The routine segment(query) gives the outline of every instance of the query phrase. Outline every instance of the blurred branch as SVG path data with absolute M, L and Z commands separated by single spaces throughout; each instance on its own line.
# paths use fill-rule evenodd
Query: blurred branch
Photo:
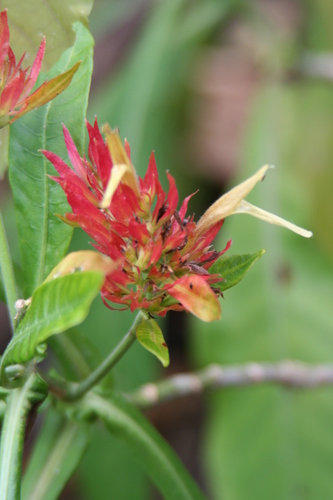
M 217 365 L 211 365 L 201 371 L 193 373 L 176 375 L 156 383 L 149 383 L 144 385 L 137 390 L 127 395 L 128 399 L 134 404 L 144 409 L 149 408 L 167 400 L 174 399 L 178 397 L 201 393 L 208 389 L 219 389 L 225 387 L 257 385 L 262 384 L 272 383 L 295 388 L 315 388 L 320 386 L 333 384 L 333 364 L 310 365 L 294 360 L 285 360 L 278 363 L 250 363 L 242 365 L 225 366 Z
M 332 81 L 333 79 L 333 53 L 317 54 L 310 53 L 306 53 L 301 57 L 300 64 L 300 73 L 303 75 L 314 78 Z

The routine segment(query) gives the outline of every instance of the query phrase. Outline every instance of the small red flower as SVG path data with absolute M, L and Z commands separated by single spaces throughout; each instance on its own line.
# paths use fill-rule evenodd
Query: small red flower
M 47 103 L 67 88 L 80 64 L 79 62 L 68 71 L 44 83 L 34 92 L 30 94 L 35 84 L 40 72 L 45 50 L 45 37 L 43 38 L 33 64 L 31 68 L 22 69 L 22 65 L 25 53 L 21 58 L 17 64 L 15 56 L 9 44 L 10 34 L 8 24 L 7 11 L 5 10 L 0 13 L 0 128 L 14 121 L 24 114 Z

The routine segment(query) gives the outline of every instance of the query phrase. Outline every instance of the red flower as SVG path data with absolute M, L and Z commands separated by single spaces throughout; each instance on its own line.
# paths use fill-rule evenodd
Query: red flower
M 17 64 L 15 56 L 9 44 L 9 40 L 10 34 L 8 24 L 7 11 L 5 10 L 0 13 L 0 128 L 14 121 L 24 114 L 47 103 L 67 88 L 80 64 L 79 62 L 68 71 L 44 83 L 34 92 L 30 94 L 35 84 L 40 72 L 45 50 L 45 37 L 43 38 L 34 62 L 31 69 L 22 69 L 22 64 L 25 54 L 21 58 Z
M 102 292 L 103 302 L 117 303 L 132 310 L 144 309 L 153 315 L 164 316 L 168 310 L 187 310 L 207 321 L 220 318 L 220 306 L 214 284 L 222 279 L 219 275 L 211 275 L 208 270 L 218 257 L 228 249 L 231 242 L 219 253 L 211 248 L 211 243 L 224 222 L 220 220 L 198 237 L 195 233 L 196 225 L 192 217 L 186 217 L 188 203 L 192 195 L 186 198 L 177 212 L 178 194 L 173 177 L 168 173 L 169 190 L 166 195 L 159 181 L 154 155 L 150 157 L 148 169 L 144 179 L 138 178 L 130 160 L 130 151 L 127 143 L 123 146 L 117 132 L 112 132 L 109 127 L 105 127 L 106 143 L 103 139 L 96 120 L 94 126 L 87 124 L 89 138 L 88 159 L 80 157 L 66 127 L 64 131 L 65 141 L 74 172 L 54 153 L 43 151 L 45 155 L 53 164 L 61 177 L 52 177 L 64 190 L 73 212 L 66 214 L 66 221 L 75 226 L 80 226 L 97 242 L 93 245 L 101 252 L 117 262 L 117 269 L 107 276 Z
M 223 196 L 211 206 L 197 223 L 190 217 L 186 217 L 188 202 L 193 195 L 186 197 L 178 211 L 178 192 L 173 178 L 168 172 L 169 192 L 165 193 L 159 181 L 154 155 L 150 157 L 148 169 L 144 179 L 138 178 L 130 159 L 130 151 L 127 141 L 123 147 L 117 131 L 112 132 L 108 125 L 104 127 L 105 143 L 95 120 L 94 127 L 87 123 L 89 138 L 88 159 L 80 157 L 68 130 L 64 127 L 65 142 L 74 171 L 59 157 L 51 152 L 43 151 L 44 155 L 52 162 L 61 177 L 51 177 L 63 187 L 73 212 L 61 218 L 71 225 L 80 226 L 95 240 L 95 248 L 112 259 L 117 268 L 107 275 L 102 291 L 102 299 L 107 306 L 109 302 L 120 304 L 131 310 L 143 309 L 153 315 L 164 316 L 168 310 L 188 310 L 206 322 L 220 318 L 221 311 L 218 299 L 219 292 L 214 284 L 224 279 L 219 275 L 209 274 L 209 268 L 230 246 L 230 240 L 225 249 L 219 252 L 212 249 L 211 244 L 226 217 L 234 213 L 245 212 L 275 224 L 283 225 L 309 238 L 310 233 L 276 216 L 251 205 L 243 199 L 262 178 L 269 167 L 265 165 L 254 175 Z

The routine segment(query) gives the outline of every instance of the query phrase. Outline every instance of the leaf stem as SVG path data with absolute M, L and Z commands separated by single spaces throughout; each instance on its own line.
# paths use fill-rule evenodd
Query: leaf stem
M 17 298 L 17 292 L 12 263 L 7 239 L 2 216 L 1 209 L 0 210 L 0 266 L 9 312 L 13 333 L 14 331 L 15 304 Z
M 68 401 L 73 401 L 79 399 L 100 381 L 114 366 L 122 357 L 136 340 L 136 328 L 144 316 L 144 314 L 141 310 L 137 315 L 133 324 L 128 332 L 116 347 L 98 367 L 84 380 L 78 384 L 71 384 L 62 398 Z M 52 393 L 52 384 L 50 387 Z

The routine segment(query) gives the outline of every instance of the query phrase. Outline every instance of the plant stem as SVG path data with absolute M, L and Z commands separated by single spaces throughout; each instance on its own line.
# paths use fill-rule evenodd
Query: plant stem
M 13 332 L 14 330 L 14 326 L 15 308 L 14 306 L 17 299 L 17 292 L 12 263 L 7 239 L 3 222 L 2 214 L 0 208 L 0 266 L 3 279 L 4 288 L 6 296 L 10 317 Z
M 56 412 L 51 411 L 46 417 L 44 424 L 29 461 L 28 467 L 24 475 L 21 494 L 23 499 L 28 500 L 37 500 L 54 499 L 58 498 L 66 484 L 76 469 L 82 458 L 90 441 L 89 424 L 68 420 L 60 415 Z
M 2 429 L 0 451 L 0 498 L 6 500 L 19 500 L 21 487 L 21 479 L 22 459 L 25 430 L 27 416 L 32 404 L 30 397 L 30 392 L 35 380 L 35 375 L 31 375 L 23 386 L 17 389 L 12 390 L 7 399 L 7 408 Z
M 99 382 L 108 373 L 127 351 L 129 349 L 136 339 L 136 335 L 135 330 L 144 315 L 144 313 L 140 311 L 137 315 L 135 320 L 129 331 L 117 346 L 107 357 L 85 380 L 78 384 L 72 384 L 62 398 L 68 401 L 72 401 L 81 397 Z M 50 388 L 52 392 L 52 385 Z

